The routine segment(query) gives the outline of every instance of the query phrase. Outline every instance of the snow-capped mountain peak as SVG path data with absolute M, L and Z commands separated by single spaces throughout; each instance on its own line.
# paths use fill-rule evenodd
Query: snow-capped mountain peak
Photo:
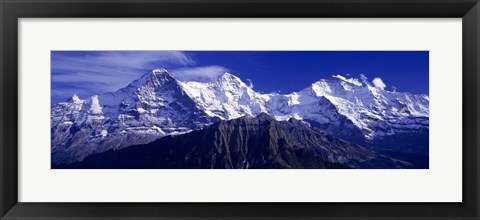
M 176 79 L 165 69 L 155 69 L 143 75 L 137 80 L 136 80 L 129 85 L 130 86 L 139 88 L 143 86 L 149 86 L 157 88 L 160 87 L 166 83 L 172 81 L 176 81 Z
M 217 80 L 217 81 L 228 82 L 232 83 L 245 84 L 240 78 L 228 72 L 226 72 L 222 74 Z
M 246 115 L 255 115 L 266 110 L 265 100 L 262 97 L 262 95 L 254 91 L 238 77 L 225 71 L 217 80 L 210 82 L 182 82 L 181 85 L 189 96 L 196 101 L 197 105 L 209 115 L 213 117 L 217 117 L 223 119 L 231 119 L 240 117 Z
M 80 99 L 77 94 L 74 94 L 74 95 L 66 101 L 78 104 L 82 104 L 83 102 L 84 101 Z
M 154 69 L 153 68 L 152 73 L 156 75 L 156 74 L 160 74 L 165 73 L 169 74 L 169 73 L 166 69 L 162 68 L 157 68 L 159 69 Z
M 385 137 L 399 133 L 414 132 L 421 128 L 428 129 L 429 105 L 428 95 L 419 95 L 397 92 L 391 92 L 357 79 L 336 75 L 313 83 L 301 91 L 285 94 L 263 94 L 255 91 L 238 77 L 230 73 L 225 73 L 212 82 L 183 82 L 178 80 L 165 69 L 155 69 L 145 74 L 124 88 L 115 91 L 93 96 L 84 100 L 75 95 L 67 102 L 59 103 L 53 106 L 51 115 L 53 160 L 59 163 L 64 162 L 78 161 L 91 154 L 134 144 L 144 144 L 166 135 L 183 133 L 203 128 L 217 121 L 234 119 L 247 115 L 254 116 L 264 113 L 278 120 L 298 119 L 321 129 L 325 132 L 350 141 L 365 140 L 372 140 L 378 137 Z

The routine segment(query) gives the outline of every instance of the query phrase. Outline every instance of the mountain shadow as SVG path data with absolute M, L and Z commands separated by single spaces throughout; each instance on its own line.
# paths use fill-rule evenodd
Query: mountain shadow
M 391 157 L 387 154 L 379 154 L 363 147 L 326 134 L 320 130 L 293 118 L 288 121 L 278 121 L 263 113 L 255 117 L 248 116 L 216 123 L 203 129 L 180 135 L 168 136 L 159 139 L 148 144 L 131 146 L 118 150 L 111 150 L 90 156 L 80 162 L 55 166 L 51 168 L 104 169 L 285 169 L 335 169 L 358 168 L 424 168 L 408 161 L 408 158 L 396 159 Z

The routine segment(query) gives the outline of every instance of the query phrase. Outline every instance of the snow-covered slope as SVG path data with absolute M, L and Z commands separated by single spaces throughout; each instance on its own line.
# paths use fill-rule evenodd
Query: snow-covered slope
M 361 82 L 357 79 L 348 79 L 342 76 L 338 75 L 325 79 L 319 80 L 301 91 L 286 95 L 279 95 L 279 101 L 270 101 L 273 116 L 274 115 L 279 119 L 291 117 L 311 121 L 321 126 L 336 127 L 341 130 L 346 126 L 353 125 L 367 140 L 371 140 L 378 136 L 386 136 L 398 133 L 414 131 L 423 128 L 428 128 L 429 106 L 429 97 L 426 95 L 421 95 L 388 91 L 378 87 L 373 86 L 367 82 Z M 344 124 L 336 126 L 334 124 L 340 122 Z M 344 117 L 349 121 L 343 121 Z
M 54 163 L 67 163 L 81 160 L 87 156 L 110 149 L 115 149 L 136 144 L 144 144 L 166 135 L 183 133 L 201 128 L 219 120 L 209 116 L 202 110 L 197 107 L 195 102 L 187 95 L 178 82 L 165 69 L 158 69 L 146 74 L 126 87 L 116 91 L 94 96 L 82 101 L 76 96 L 66 102 L 52 106 L 51 120 L 52 140 L 52 159 Z
M 226 120 L 237 118 L 247 115 L 257 115 L 262 112 L 267 112 L 268 110 L 266 106 L 267 95 L 263 95 L 256 92 L 237 77 L 229 73 L 225 73 L 215 81 L 206 83 L 196 82 L 185 82 L 181 83 L 182 87 L 186 91 L 188 95 L 194 99 L 199 107 L 205 111 L 208 115 Z
M 384 90 L 384 87 L 375 86 L 365 80 L 349 79 L 339 75 L 320 80 L 300 91 L 289 94 L 262 94 L 255 91 L 236 76 L 226 73 L 213 82 L 180 82 L 164 69 L 157 69 L 146 74 L 126 87 L 113 92 L 93 96 L 83 100 L 75 95 L 65 102 L 54 105 L 51 110 L 52 150 L 52 160 L 54 164 L 79 161 L 89 155 L 112 149 L 116 149 L 136 144 L 145 144 L 165 135 L 178 134 L 200 129 L 220 120 L 229 120 L 248 115 L 255 116 L 263 112 L 272 116 L 279 120 L 287 120 L 291 118 L 302 119 L 310 124 L 338 137 L 357 143 L 374 146 L 379 144 L 391 145 L 407 137 L 416 141 L 415 133 L 426 133 L 428 137 L 429 97 L 425 95 L 410 94 Z

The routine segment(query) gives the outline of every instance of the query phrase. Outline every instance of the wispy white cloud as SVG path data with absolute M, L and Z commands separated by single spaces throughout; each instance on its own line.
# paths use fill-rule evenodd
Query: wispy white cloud
M 66 94 L 90 94 L 101 93 L 118 89 L 124 87 L 137 78 L 151 69 L 163 67 L 167 68 L 171 67 L 175 68 L 193 65 L 196 63 L 186 54 L 179 51 L 90 51 L 92 52 L 84 51 L 75 52 L 65 51 L 53 51 L 51 66 L 52 76 L 51 80 L 55 87 L 52 95 L 64 99 Z
M 124 81 L 126 82 L 131 81 L 130 77 L 136 77 L 144 73 L 145 70 L 171 65 L 182 66 L 191 65 L 195 62 L 182 52 L 176 51 L 115 51 L 109 52 L 94 52 L 81 56 L 72 56 L 68 54 L 72 52 L 66 52 L 66 54 L 61 54 L 64 52 L 54 52 L 52 62 L 52 70 L 55 74 L 52 75 L 52 81 L 57 82 L 96 82 L 107 81 L 109 84 Z
M 216 79 L 224 73 L 230 71 L 226 68 L 221 66 L 202 66 L 198 67 L 184 68 L 175 69 L 170 71 L 174 77 L 181 81 L 194 81 L 205 82 L 212 81 Z

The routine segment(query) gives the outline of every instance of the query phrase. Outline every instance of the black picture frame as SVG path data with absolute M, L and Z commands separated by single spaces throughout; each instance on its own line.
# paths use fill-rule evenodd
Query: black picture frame
M 0 0 L 1 30 L 0 48 L 1 54 L 0 97 L 0 219 L 139 219 L 183 219 L 187 218 L 218 219 L 365 219 L 479 219 L 479 123 L 479 100 L 480 88 L 479 84 L 480 22 L 480 5 L 477 0 L 277 0 L 141 0 L 96 1 L 88 0 Z M 377 18 L 398 17 L 421 18 L 436 18 L 453 17 L 462 18 L 463 52 L 462 95 L 463 107 L 463 146 L 463 203 L 457 203 L 26 203 L 18 202 L 18 78 L 18 18 L 49 18 L 66 17 L 76 18 L 159 17 L 210 17 L 215 18 L 238 17 L 287 17 L 366 17 Z

